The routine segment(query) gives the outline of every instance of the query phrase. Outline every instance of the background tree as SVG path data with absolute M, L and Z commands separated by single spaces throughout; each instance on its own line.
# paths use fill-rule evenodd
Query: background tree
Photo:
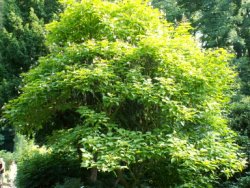
M 60 21 L 54 21 L 47 26 L 48 32 L 47 40 L 51 53 L 39 59 L 39 65 L 28 72 L 24 77 L 24 85 L 21 95 L 6 105 L 5 115 L 20 133 L 37 137 L 41 134 L 49 136 L 47 145 L 53 148 L 54 152 L 60 153 L 70 153 L 78 156 L 81 161 L 81 166 L 90 170 L 90 181 L 96 183 L 100 172 L 104 173 L 111 172 L 116 173 L 117 177 L 114 181 L 114 185 L 121 184 L 126 187 L 131 187 L 144 184 L 156 187 L 170 186 L 195 187 L 202 187 L 211 185 L 218 177 L 231 177 L 234 173 L 242 170 L 245 162 L 242 154 L 234 141 L 236 134 L 227 127 L 227 121 L 222 115 L 225 111 L 224 106 L 228 103 L 235 75 L 228 64 L 232 56 L 222 49 L 214 50 L 201 50 L 189 32 L 190 28 L 188 24 L 181 24 L 176 28 L 164 20 L 158 10 L 152 9 L 143 1 L 119 1 L 115 3 L 98 0 L 84 0 L 80 2 L 65 2 L 68 6 L 64 13 L 60 15 Z M 60 117 L 64 117 L 63 122 Z
M 0 107 L 10 99 L 17 96 L 21 79 L 20 74 L 27 71 L 32 66 L 34 66 L 39 56 L 47 54 L 48 50 L 44 43 L 44 38 L 45 32 L 44 27 L 44 23 L 48 23 L 52 18 L 54 14 L 60 11 L 58 0 L 33 1 L 35 0 L 6 0 L 1 2 L 1 17 L 0 40 Z M 14 131 L 5 127 L 1 134 L 5 135 L 5 142 L 1 149 L 13 150 L 13 141 Z

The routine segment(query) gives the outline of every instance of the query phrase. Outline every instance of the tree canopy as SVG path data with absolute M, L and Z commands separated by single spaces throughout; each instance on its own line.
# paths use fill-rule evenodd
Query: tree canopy
M 245 152 L 249 153 L 250 149 L 250 125 L 249 116 L 250 112 L 249 109 L 250 103 L 249 99 L 250 91 L 250 34 L 250 2 L 246 0 L 241 1 L 237 0 L 199 0 L 193 1 L 185 0 L 153 0 L 152 4 L 162 10 L 166 13 L 166 19 L 173 21 L 177 26 L 180 21 L 185 20 L 189 20 L 194 28 L 193 34 L 199 37 L 203 47 L 207 48 L 218 47 L 226 48 L 236 54 L 236 56 L 233 61 L 233 64 L 237 66 L 237 70 L 239 78 L 240 88 L 232 99 L 232 104 L 230 105 L 231 111 L 229 116 L 230 120 L 230 126 L 235 130 L 239 132 L 241 136 L 239 143 L 245 146 Z M 245 173 L 250 181 L 249 171 L 250 169 L 248 165 L 248 172 Z M 249 187 L 249 183 L 244 180 L 245 184 Z M 248 162 L 249 160 L 249 155 L 248 156 Z
M 250 25 L 249 16 L 250 5 L 249 1 L 229 0 L 202 0 L 204 1 L 196 0 L 197 1 L 181 0 L 153 0 L 152 2 L 154 6 L 159 8 L 165 12 L 166 12 L 166 19 L 177 23 L 185 18 L 189 20 L 194 28 L 194 33 L 199 33 L 203 47 L 207 48 L 220 47 L 226 48 L 235 52 L 237 59 L 235 59 L 235 63 L 238 67 L 239 76 L 241 79 L 241 94 L 250 96 L 249 72 L 250 68 L 249 64 L 250 60 L 250 33 L 249 29 Z
M 48 137 L 47 144 L 58 152 L 71 152 L 80 156 L 82 167 L 92 169 L 91 179 L 95 182 L 97 178 L 94 172 L 116 172 L 120 183 L 128 187 L 143 182 L 155 186 L 163 185 L 189 187 L 203 187 L 211 184 L 220 177 L 229 177 L 244 168 L 245 160 L 239 148 L 235 143 L 235 133 L 228 128 L 226 119 L 224 116 L 234 82 L 235 74 L 228 64 L 233 56 L 222 49 L 212 50 L 202 50 L 189 32 L 192 28 L 185 22 L 176 27 L 164 20 L 164 15 L 141 0 L 132 0 L 112 2 L 97 0 L 82 0 L 81 2 L 69 1 L 63 1 L 68 8 L 60 15 L 60 19 L 47 25 L 48 34 L 46 42 L 51 53 L 39 59 L 39 64 L 24 75 L 24 81 L 21 95 L 6 105 L 4 114 L 21 134 L 37 136 L 45 133 Z M 156 164 L 158 171 L 164 171 L 162 182 L 157 181 L 153 172 Z M 167 177 L 173 177 L 169 169 L 177 169 L 174 175 L 179 181 L 168 181 Z

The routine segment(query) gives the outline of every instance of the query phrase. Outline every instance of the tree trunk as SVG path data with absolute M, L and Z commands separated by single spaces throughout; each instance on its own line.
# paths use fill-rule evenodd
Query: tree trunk
M 91 172 L 90 177 L 90 182 L 94 184 L 95 184 L 97 180 L 97 176 L 98 172 L 97 168 L 91 168 L 90 174 Z M 94 154 L 94 161 L 98 160 L 97 159 L 97 154 Z
M 128 182 L 127 183 L 126 179 L 124 179 L 122 170 L 118 170 L 116 171 L 117 173 L 118 178 L 115 184 L 115 188 L 120 181 L 122 185 L 126 188 L 130 188 Z
M 91 171 L 90 179 L 91 183 L 95 184 L 97 180 L 97 176 L 98 172 L 97 168 L 92 168 Z

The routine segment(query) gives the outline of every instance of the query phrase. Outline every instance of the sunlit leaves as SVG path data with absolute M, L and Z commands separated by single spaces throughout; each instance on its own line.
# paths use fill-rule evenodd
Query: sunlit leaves
M 222 116 L 222 105 L 226 104 L 230 95 L 235 73 L 227 66 L 232 56 L 222 49 L 205 51 L 201 49 L 189 33 L 190 25 L 183 24 L 175 28 L 161 18 L 161 14 L 147 5 L 145 1 L 119 1 L 115 3 L 97 0 L 93 1 L 85 1 L 68 4 L 67 10 L 61 15 L 61 19 L 52 23 L 47 26 L 49 33 L 47 42 L 52 51 L 48 56 L 39 59 L 39 65 L 24 76 L 24 86 L 20 97 L 6 105 L 5 117 L 9 119 L 23 133 L 35 133 L 39 130 L 56 123 L 54 119 L 58 113 L 63 113 L 66 117 L 69 110 L 75 112 L 74 120 L 70 126 L 61 127 L 62 130 L 56 130 L 50 138 L 50 144 L 56 151 L 80 151 L 83 168 L 96 168 L 100 171 L 107 172 L 125 169 L 130 169 L 131 165 L 139 165 L 144 162 L 152 163 L 169 158 L 174 166 L 178 168 L 179 175 L 187 185 L 191 183 L 193 179 L 197 174 L 201 177 L 192 185 L 205 185 L 216 179 L 222 174 L 231 175 L 244 167 L 244 160 L 226 124 Z M 211 174 L 211 179 L 203 178 L 206 174 Z M 223 147 L 227 147 L 222 153 Z

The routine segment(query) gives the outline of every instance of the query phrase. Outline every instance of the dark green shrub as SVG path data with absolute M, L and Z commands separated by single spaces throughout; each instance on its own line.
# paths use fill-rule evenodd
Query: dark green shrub
M 79 187 L 83 186 L 81 182 L 81 179 L 79 178 L 68 178 L 62 183 L 64 184 L 58 184 L 60 183 L 56 184 L 57 185 L 53 188 L 81 188 Z
M 55 184 L 59 182 L 59 183 L 63 182 L 65 178 L 72 177 L 80 177 L 80 171 L 79 161 L 73 157 L 68 155 L 61 155 L 52 153 L 52 154 L 49 153 L 41 154 L 38 153 L 18 163 L 18 170 L 16 182 L 19 188 L 47 188 L 55 186 Z
M 250 186 L 250 173 L 248 173 L 247 176 L 241 177 L 239 180 L 239 187 L 242 188 L 249 188 Z
M 244 175 L 240 174 L 238 174 L 242 176 L 233 180 L 226 181 L 221 184 L 217 186 L 214 187 L 221 188 L 249 188 L 250 186 L 250 173 L 248 172 L 247 171 Z

